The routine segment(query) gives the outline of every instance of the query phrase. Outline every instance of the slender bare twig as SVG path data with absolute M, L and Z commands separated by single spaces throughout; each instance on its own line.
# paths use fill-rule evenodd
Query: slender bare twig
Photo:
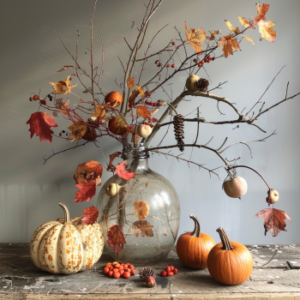
M 91 59 L 90 63 L 91 69 L 91 84 L 92 96 L 94 104 L 95 105 L 94 85 L 94 69 L 93 52 L 93 23 L 94 17 L 97 1 L 98 0 L 95 0 L 94 7 L 91 18 L 91 27 L 90 25 L 91 33 L 91 47 L 90 51 Z

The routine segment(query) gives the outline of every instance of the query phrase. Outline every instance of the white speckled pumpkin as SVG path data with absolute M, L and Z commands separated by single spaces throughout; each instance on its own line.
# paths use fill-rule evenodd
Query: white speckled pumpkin
M 80 217 L 70 220 L 69 212 L 67 208 L 64 204 L 60 203 L 58 204 L 64 209 L 65 215 L 64 219 L 61 218 L 55 221 L 48 222 L 40 226 L 34 233 L 31 239 L 30 246 L 30 255 L 35 266 L 41 270 L 56 274 L 71 274 L 86 270 L 90 268 L 97 262 L 102 254 L 104 245 L 104 239 L 100 225 L 96 222 L 91 225 L 83 225 Z

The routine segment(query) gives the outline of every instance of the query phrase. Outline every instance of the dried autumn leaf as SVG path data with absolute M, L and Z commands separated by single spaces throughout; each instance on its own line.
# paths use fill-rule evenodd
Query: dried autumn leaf
M 126 160 L 116 165 L 116 170 L 115 170 L 118 176 L 123 179 L 128 180 L 134 177 L 136 175 L 129 169 L 125 169 L 127 165 L 127 161 Z
M 265 4 L 261 5 L 258 3 L 256 4 L 257 8 L 257 16 L 253 19 L 254 23 L 255 24 L 259 23 L 262 19 L 263 21 L 267 18 L 265 16 L 266 13 L 269 9 L 269 4 Z
M 132 225 L 132 232 L 137 238 L 140 234 L 141 237 L 153 237 L 153 229 L 152 231 L 153 226 L 148 222 L 145 220 L 137 220 L 139 221 L 135 221 Z
M 68 127 L 68 128 L 71 132 L 71 135 L 70 133 L 69 138 L 73 138 L 73 142 L 74 140 L 78 140 L 84 136 L 87 131 L 87 125 L 86 125 L 82 122 L 81 121 L 77 121 L 76 124 L 74 124 Z
M 187 39 L 187 40 L 191 46 L 197 53 L 202 51 L 203 49 L 202 45 L 199 43 L 201 43 L 205 40 L 206 36 L 205 31 L 201 28 L 199 28 L 196 32 L 194 28 L 190 28 L 190 31 L 187 30 L 187 25 L 185 20 L 185 32 Z
M 115 152 L 109 155 L 110 159 L 107 169 L 107 171 L 110 170 L 113 172 L 115 171 L 115 168 L 112 163 L 113 163 L 114 159 L 123 153 L 121 152 Z
M 138 85 L 136 85 L 136 87 L 139 92 L 144 99 L 145 96 L 142 86 Z
M 139 91 L 135 90 L 133 90 L 131 96 L 130 95 L 129 99 L 128 103 L 129 101 L 129 105 L 130 109 L 132 107 L 134 107 L 134 103 L 137 96 L 140 94 Z
M 143 119 L 147 119 L 151 117 L 151 113 L 146 106 L 138 106 L 137 109 L 137 115 L 138 117 L 142 117 Z
M 88 183 L 81 183 L 74 185 L 80 189 L 80 190 L 76 192 L 76 197 L 74 200 L 74 202 L 81 202 L 85 201 L 89 202 L 91 198 L 95 195 L 96 191 L 96 185 L 94 181 L 92 181 Z
M 86 224 L 87 225 L 92 224 L 96 222 L 99 214 L 99 212 L 97 208 L 93 206 L 92 206 L 83 210 L 84 212 L 84 214 L 82 214 L 83 218 L 82 220 L 82 224 Z
M 215 35 L 218 34 L 220 34 L 220 30 L 216 30 L 218 31 L 209 31 L 211 35 L 210 37 L 206 35 L 206 39 L 210 41 L 214 40 L 215 39 Z
M 119 248 L 126 244 L 126 241 L 123 234 L 121 227 L 118 225 L 112 225 L 109 229 L 107 234 L 108 238 L 107 242 L 109 246 L 113 247 L 115 251 L 116 252 L 118 253 L 119 252 Z
M 260 218 L 264 218 L 264 222 L 265 234 L 266 235 L 268 230 L 270 231 L 273 237 L 277 236 L 278 235 L 280 231 L 288 231 L 284 228 L 286 227 L 285 219 L 291 221 L 291 218 L 283 211 L 276 209 L 271 208 L 267 208 L 258 212 L 254 217 Z
M 159 121 L 158 120 L 157 118 L 151 118 L 150 121 L 151 122 L 155 123 Z
M 238 34 L 240 31 L 238 27 L 233 27 L 232 23 L 230 21 L 226 20 L 225 20 L 225 22 L 227 26 L 230 30 L 231 31 L 235 33 L 236 34 Z
M 101 183 L 101 178 L 103 169 L 101 164 L 99 162 L 91 160 L 90 162 L 83 163 L 78 165 L 74 175 L 74 180 L 76 181 L 77 185 L 78 183 L 89 184 L 93 182 L 94 185 L 100 185 Z
M 128 123 L 127 125 L 126 119 L 121 116 L 114 116 L 109 120 L 108 127 L 110 131 L 114 134 L 119 135 L 123 135 L 127 133 L 129 128 L 128 127 Z
M 238 18 L 240 22 L 244 27 L 249 28 L 247 27 L 254 29 L 256 28 L 252 25 L 250 27 L 250 22 L 243 17 L 239 16 L 238 17 Z
M 265 38 L 267 41 L 274 42 L 274 38 L 276 37 L 276 32 L 272 27 L 276 24 L 272 21 L 268 21 L 266 22 L 262 20 L 258 23 L 259 27 L 259 32 L 261 33 L 261 37 L 260 40 L 262 40 Z
M 55 91 L 54 94 L 68 94 L 72 91 L 70 90 L 76 86 L 76 84 L 71 86 L 71 75 L 69 75 L 66 80 L 62 80 L 56 83 L 52 82 L 50 82 L 50 83 L 53 87 Z
M 66 70 L 70 68 L 74 68 L 74 66 L 64 66 L 64 67 L 57 71 L 57 72 L 61 72 Z
M 233 37 L 231 35 L 227 35 L 222 37 L 219 44 L 218 43 L 218 47 L 223 46 L 223 53 L 226 59 L 229 55 L 233 55 L 233 49 L 240 50 L 239 46 L 235 38 L 231 38 Z
M 144 200 L 138 200 L 133 203 L 134 210 L 134 214 L 139 220 L 143 220 L 144 219 L 148 216 L 150 208 L 149 207 L 148 203 Z
M 249 41 L 254 45 L 255 45 L 253 40 L 249 37 L 245 35 L 242 36 L 247 39 Z
M 66 102 L 62 101 L 59 105 L 56 106 L 60 106 L 60 113 L 62 113 L 66 115 L 68 115 L 68 106 L 70 102 L 68 98 Z
M 96 105 L 95 109 L 96 110 L 91 113 L 93 116 L 101 118 L 101 119 L 105 117 L 106 113 L 104 105 Z
M 131 78 L 130 78 L 127 80 L 127 84 L 130 89 L 132 89 L 134 86 L 134 77 L 133 77 Z
M 49 128 L 54 127 L 58 127 L 53 117 L 49 115 L 48 115 L 44 112 L 36 112 L 32 114 L 30 118 L 30 119 L 25 123 L 30 125 L 29 131 L 31 132 L 31 139 L 35 133 L 37 135 L 35 136 L 40 136 L 40 141 L 46 140 L 49 143 L 53 142 L 52 141 L 52 135 L 54 132 Z

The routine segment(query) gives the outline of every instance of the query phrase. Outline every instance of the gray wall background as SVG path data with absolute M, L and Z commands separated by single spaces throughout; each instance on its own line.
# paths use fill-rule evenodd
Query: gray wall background
M 41 224 L 63 216 L 57 202 L 63 202 L 68 206 L 73 217 L 80 215 L 85 207 L 96 204 L 97 196 L 88 203 L 73 203 L 77 189 L 74 185 L 73 175 L 77 164 L 95 159 L 105 165 L 100 152 L 93 144 L 55 156 L 44 165 L 42 157 L 69 147 L 69 143 L 54 138 L 53 143 L 40 142 L 36 135 L 30 140 L 29 127 L 26 122 L 39 105 L 28 101 L 30 93 L 41 89 L 43 94 L 51 90 L 48 82 L 63 79 L 68 72 L 56 73 L 58 69 L 73 62 L 59 41 L 60 37 L 69 49 L 74 53 L 77 28 L 81 34 L 79 44 L 79 59 L 88 69 L 88 55 L 84 54 L 89 45 L 89 26 L 94 0 L 13 1 L 0 1 L 1 70 L 0 91 L 1 156 L 0 189 L 0 242 L 28 242 L 34 230 Z M 188 216 L 192 212 L 199 217 L 203 231 L 209 234 L 218 242 L 216 228 L 223 225 L 231 239 L 247 244 L 280 244 L 300 241 L 298 212 L 300 191 L 299 182 L 299 115 L 300 101 L 299 97 L 274 109 L 262 116 L 257 123 L 266 130 L 266 135 L 253 126 L 243 125 L 233 131 L 234 126 L 201 125 L 199 143 L 205 143 L 214 135 L 211 146 L 218 147 L 227 136 L 229 144 L 242 140 L 260 139 L 276 130 L 278 134 L 265 142 L 251 144 L 253 160 L 245 146 L 240 145 L 230 148 L 224 156 L 231 159 L 241 156 L 240 164 L 245 164 L 257 169 L 280 194 L 280 200 L 275 207 L 286 211 L 294 222 L 287 222 L 287 230 L 274 239 L 269 233 L 264 237 L 263 219 L 257 219 L 252 216 L 265 207 L 266 187 L 256 174 L 245 169 L 238 170 L 239 175 L 248 181 L 248 192 L 241 200 L 228 198 L 222 190 L 222 182 L 226 175 L 224 170 L 219 170 L 220 180 L 215 176 L 210 177 L 206 171 L 169 158 L 154 156 L 150 162 L 151 168 L 167 177 L 177 189 L 181 204 L 181 217 L 180 234 L 194 227 Z M 300 59 L 299 54 L 300 2 L 296 0 L 283 1 L 270 0 L 270 9 L 266 19 L 276 21 L 277 36 L 274 43 L 259 40 L 258 30 L 247 33 L 255 42 L 255 46 L 246 41 L 242 42 L 241 51 L 226 59 L 221 59 L 206 65 L 211 87 L 228 80 L 221 90 L 214 91 L 216 95 L 224 96 L 236 103 L 239 109 L 249 108 L 257 101 L 280 68 L 286 66 L 263 98 L 269 106 L 284 98 L 286 85 L 289 80 L 289 95 L 300 91 L 299 80 Z M 209 30 L 221 29 L 224 34 L 229 34 L 223 19 L 230 20 L 234 26 L 240 25 L 236 16 L 240 15 L 249 18 L 256 15 L 255 1 L 236 1 L 165 0 L 158 12 L 152 18 L 147 36 L 149 40 L 163 25 L 170 24 L 157 38 L 151 50 L 156 52 L 171 39 L 178 39 L 174 25 L 184 34 L 184 20 L 191 27 Z M 100 27 L 104 40 L 105 62 L 101 84 L 105 92 L 117 89 L 115 78 L 120 82 L 123 74 L 117 55 L 124 63 L 128 56 L 128 49 L 123 39 L 124 35 L 131 44 L 137 32 L 131 25 L 133 20 L 139 24 L 144 11 L 144 1 L 126 0 L 98 1 L 94 23 L 95 37 L 95 63 L 102 61 L 99 34 Z M 201 104 L 201 116 L 211 120 L 223 120 L 236 118 L 231 109 L 220 103 L 220 108 L 227 116 L 221 116 L 217 111 L 216 102 L 208 99 L 194 98 L 192 102 L 182 102 L 179 108 L 181 113 L 187 114 Z M 212 168 L 222 165 L 215 155 L 204 150 L 194 149 L 193 160 Z M 173 79 L 173 85 L 166 88 L 175 97 L 181 92 L 188 74 L 183 72 Z M 121 149 L 117 142 L 107 139 L 100 142 L 106 155 Z M 187 124 L 185 142 L 194 141 L 196 124 Z M 143 79 L 149 78 L 157 69 L 153 62 L 149 60 Z M 70 126 L 61 116 L 56 120 L 60 127 L 54 129 L 56 134 Z M 164 143 L 173 144 L 175 140 L 171 129 Z M 152 99 L 167 99 L 161 91 L 157 91 Z M 103 172 L 104 183 L 112 174 Z M 156 145 L 162 135 L 158 135 L 151 145 Z M 187 149 L 184 157 L 189 157 L 191 149 Z M 202 70 L 200 76 L 207 78 L 207 74 Z

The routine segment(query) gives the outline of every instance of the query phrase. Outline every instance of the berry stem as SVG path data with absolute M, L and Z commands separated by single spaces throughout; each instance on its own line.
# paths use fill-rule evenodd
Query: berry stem
M 241 167 L 250 169 L 251 170 L 260 176 L 265 183 L 269 189 L 270 191 L 271 189 L 267 182 L 261 174 L 259 173 L 254 169 L 248 166 L 242 165 L 237 165 L 235 166 L 228 167 L 226 168 L 229 172 L 229 170 Z

